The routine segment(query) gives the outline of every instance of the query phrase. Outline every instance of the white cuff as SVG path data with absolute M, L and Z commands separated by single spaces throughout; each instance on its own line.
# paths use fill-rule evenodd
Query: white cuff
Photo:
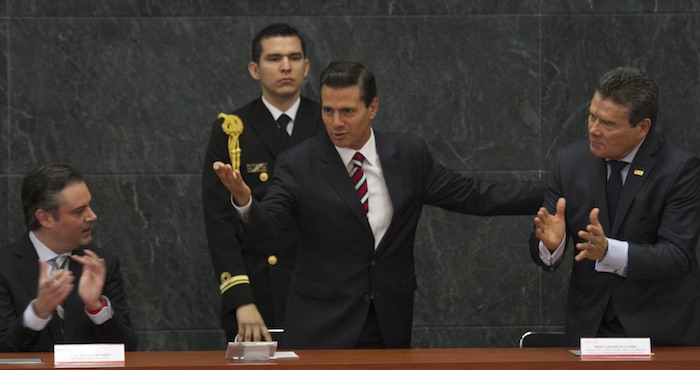
M 37 315 L 33 308 L 33 304 L 37 299 L 33 299 L 29 304 L 24 311 L 23 316 L 23 322 L 24 326 L 34 331 L 40 331 L 44 329 L 52 319 L 53 315 L 51 312 L 46 319 L 42 318 Z
M 230 201 L 231 203 L 238 213 L 240 218 L 242 222 L 247 222 L 250 211 L 250 209 L 252 202 L 252 195 L 251 195 L 247 204 L 243 206 L 237 206 L 234 201 L 232 196 L 230 197 Z
M 595 268 L 596 271 L 601 272 L 613 273 L 623 277 L 626 277 L 626 269 L 628 261 L 628 253 L 629 245 L 626 241 L 622 241 L 609 238 L 606 238 L 608 243 L 608 249 L 606 255 L 602 260 L 596 261 Z
M 566 235 L 562 240 L 559 246 L 552 253 L 540 240 L 539 245 L 539 255 L 541 259 L 546 266 L 551 266 L 555 264 L 559 260 L 562 258 L 565 250 L 564 246 L 566 242 L 567 238 L 566 239 Z
M 85 312 L 95 325 L 100 325 L 107 321 L 113 317 L 113 312 L 110 300 L 106 296 L 102 295 L 102 299 L 103 297 L 107 303 L 107 306 L 103 307 L 100 311 L 95 314 L 91 314 L 84 308 Z

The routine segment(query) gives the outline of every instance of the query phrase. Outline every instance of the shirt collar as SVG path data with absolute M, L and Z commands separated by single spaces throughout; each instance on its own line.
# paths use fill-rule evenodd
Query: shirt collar
M 357 152 L 360 152 L 365 158 L 365 163 L 371 166 L 375 166 L 378 162 L 377 157 L 376 141 L 373 129 L 371 129 L 370 137 L 363 147 L 358 150 L 353 149 L 349 148 L 339 147 L 335 146 L 335 147 L 347 169 L 349 171 L 353 168 L 352 159 L 353 155 Z
M 283 114 L 287 114 L 291 119 L 291 121 L 294 121 L 299 107 L 301 98 L 299 96 L 291 107 L 284 112 L 273 106 L 270 102 L 266 100 L 264 96 L 262 98 L 263 103 L 271 113 L 275 121 L 277 121 L 279 117 Z
M 629 164 L 632 163 L 639 149 L 646 139 L 646 136 L 628 155 L 621 159 L 619 160 Z M 606 162 L 611 160 L 607 159 Z
M 35 249 L 38 256 L 40 260 L 48 261 L 60 255 L 50 249 L 37 238 L 33 231 L 29 231 L 29 237 Z M 72 254 L 70 253 L 65 253 L 61 255 L 69 256 Z

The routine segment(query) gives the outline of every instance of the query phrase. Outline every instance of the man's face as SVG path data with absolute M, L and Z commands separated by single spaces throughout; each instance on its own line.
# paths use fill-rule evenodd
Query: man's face
M 650 119 L 646 118 L 633 127 L 630 126 L 629 119 L 629 109 L 627 106 L 618 104 L 608 99 L 602 99 L 597 91 L 591 102 L 588 120 L 588 131 L 590 151 L 596 156 L 600 158 L 615 160 L 620 160 L 626 156 L 642 141 L 649 131 L 650 127 Z
M 339 147 L 345 147 L 358 150 L 369 140 L 371 133 L 371 121 L 376 115 L 378 107 L 378 101 L 376 97 L 367 108 L 360 96 L 360 87 L 356 85 L 351 87 L 341 88 L 334 88 L 323 86 L 321 90 L 322 117 L 328 134 L 334 144 Z
M 261 40 L 262 52 L 259 61 L 249 63 L 249 72 L 254 79 L 261 82 L 263 96 L 272 103 L 298 98 L 302 84 L 309 71 L 309 60 L 304 58 L 300 38 L 291 36 L 289 37 L 271 37 Z
M 78 247 L 87 245 L 92 239 L 91 231 L 93 222 L 98 218 L 90 207 L 91 195 L 85 183 L 80 182 L 71 184 L 61 191 L 63 202 L 58 208 L 58 218 L 54 218 L 51 212 L 47 213 L 46 223 L 42 223 L 42 227 L 50 231 L 51 239 L 51 244 L 61 249 L 61 253 L 72 250 Z

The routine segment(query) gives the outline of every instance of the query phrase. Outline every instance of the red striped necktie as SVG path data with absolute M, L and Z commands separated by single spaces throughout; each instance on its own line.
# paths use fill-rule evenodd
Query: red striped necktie
M 366 177 L 363 170 L 362 165 L 365 159 L 365 158 L 360 152 L 356 152 L 353 157 L 352 161 L 354 168 L 351 177 L 354 186 L 362 205 L 366 214 L 368 211 L 368 190 Z

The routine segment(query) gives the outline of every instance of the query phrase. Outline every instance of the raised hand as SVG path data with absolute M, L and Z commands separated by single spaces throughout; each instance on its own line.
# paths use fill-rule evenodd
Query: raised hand
M 601 260 L 606 256 L 608 245 L 606 236 L 602 226 L 599 221 L 599 208 L 594 208 L 589 215 L 590 224 L 586 226 L 586 230 L 581 230 L 578 232 L 578 236 L 587 242 L 576 243 L 576 248 L 581 251 L 575 258 L 576 261 L 580 261 L 584 259 L 595 260 Z
M 566 230 L 565 215 L 565 210 L 566 202 L 564 198 L 559 198 L 556 205 L 556 213 L 552 216 L 546 208 L 542 207 L 538 210 L 537 215 L 534 220 L 535 224 L 535 236 L 551 251 L 555 250 L 561 243 L 565 235 Z
M 101 297 L 106 277 L 106 267 L 104 259 L 99 257 L 92 251 L 86 249 L 84 256 L 72 255 L 71 259 L 83 265 L 83 270 L 79 281 L 78 294 L 88 310 L 96 310 L 102 307 Z
M 34 311 L 40 318 L 47 318 L 56 308 L 60 304 L 68 297 L 74 286 L 74 277 L 71 271 L 64 269 L 58 269 L 48 276 L 47 275 L 48 263 L 39 259 L 40 269 L 38 283 L 38 291 L 37 298 L 33 304 Z
M 243 180 L 239 170 L 234 170 L 230 164 L 226 164 L 217 160 L 213 165 L 213 168 L 220 180 L 226 187 L 232 195 L 234 202 L 237 206 L 246 206 L 250 200 L 251 194 L 251 190 Z

